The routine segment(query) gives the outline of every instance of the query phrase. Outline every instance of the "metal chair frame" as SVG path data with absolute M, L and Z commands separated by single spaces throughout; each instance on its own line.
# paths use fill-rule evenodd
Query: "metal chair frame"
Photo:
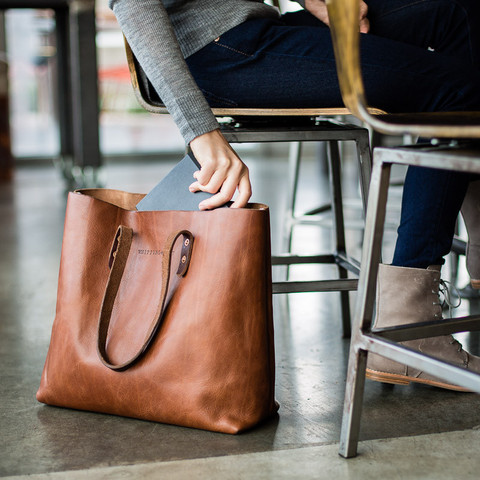
M 365 212 L 371 168 L 371 155 L 368 130 L 359 126 L 340 122 L 326 118 L 351 114 L 346 108 L 276 109 L 270 108 L 211 108 L 216 117 L 229 117 L 230 121 L 220 123 L 220 128 L 227 141 L 234 143 L 273 142 L 291 142 L 294 152 L 300 153 L 300 143 L 308 141 L 327 142 L 329 173 L 331 192 L 331 207 L 333 218 L 335 241 L 335 251 L 330 254 L 301 256 L 288 253 L 272 257 L 272 266 L 289 266 L 297 264 L 333 264 L 338 266 L 338 279 L 310 281 L 286 281 L 273 283 L 273 293 L 319 292 L 324 291 L 340 291 L 341 301 L 343 335 L 349 338 L 351 330 L 349 291 L 356 290 L 360 268 L 359 262 L 348 255 L 346 249 L 341 182 L 339 142 L 352 141 L 356 143 L 362 201 Z M 163 114 L 168 112 L 146 77 L 129 46 L 125 40 L 126 52 L 133 86 L 137 100 L 144 109 L 154 114 Z M 294 164 L 295 174 L 291 180 L 290 200 L 288 205 L 294 205 L 294 198 L 298 182 L 299 155 L 295 155 Z M 293 211 L 288 214 L 297 220 Z M 358 278 L 349 278 L 349 272 L 353 275 Z
M 480 315 L 476 315 L 381 329 L 372 329 L 377 274 L 380 257 L 390 174 L 392 164 L 410 165 L 475 173 L 480 173 L 480 143 L 476 139 L 480 138 L 480 112 L 388 115 L 371 115 L 365 102 L 359 57 L 358 0 L 327 0 L 332 35 L 339 79 L 345 104 L 358 117 L 383 133 L 420 135 L 424 137 L 465 139 L 429 145 L 418 145 L 407 147 L 374 149 L 373 166 L 370 186 L 360 274 L 350 350 L 339 453 L 346 458 L 356 456 L 360 425 L 367 358 L 370 351 L 395 361 L 406 364 L 441 379 L 480 393 L 480 375 L 403 346 L 398 342 L 460 332 L 480 330 Z

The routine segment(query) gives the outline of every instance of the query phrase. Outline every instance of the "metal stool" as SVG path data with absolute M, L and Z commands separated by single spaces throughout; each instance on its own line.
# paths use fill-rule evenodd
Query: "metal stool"
M 402 134 L 407 133 L 424 137 L 464 138 L 468 140 L 397 148 L 379 148 L 374 150 L 374 160 L 369 195 L 361 268 L 350 351 L 340 446 L 340 454 L 345 457 L 356 456 L 368 352 L 372 352 L 423 371 L 444 380 L 480 393 L 480 375 L 474 373 L 405 347 L 398 342 L 480 329 L 480 315 L 470 316 L 374 330 L 371 328 L 375 296 L 377 271 L 381 253 L 381 246 L 391 164 L 413 165 L 432 168 L 480 173 L 480 144 L 470 139 L 480 138 L 480 112 L 389 115 L 369 115 L 365 100 L 359 60 L 358 0 L 327 0 L 338 73 L 344 102 L 354 114 L 377 130 L 385 133 Z

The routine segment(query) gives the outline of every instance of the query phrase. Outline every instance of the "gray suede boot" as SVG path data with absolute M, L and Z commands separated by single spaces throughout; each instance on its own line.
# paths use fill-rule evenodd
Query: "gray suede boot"
M 466 266 L 471 279 L 471 284 L 473 288 L 480 289 L 480 181 L 470 182 L 461 210 L 462 216 L 464 220 L 468 235 L 468 240 L 466 254 Z
M 442 318 L 442 306 L 439 298 L 440 272 L 440 266 L 432 266 L 426 269 L 398 267 L 380 264 L 379 269 L 377 287 L 377 306 L 375 327 L 380 328 L 437 320 Z M 371 352 L 368 356 L 367 369 L 367 378 L 385 383 L 402 384 L 416 382 L 452 390 L 469 391 L 462 387 L 450 384 L 429 375 L 423 372 L 382 357 Z M 450 335 L 441 336 L 403 342 L 408 347 L 441 359 L 475 372 L 480 373 L 480 357 L 472 355 L 463 350 L 462 345 Z

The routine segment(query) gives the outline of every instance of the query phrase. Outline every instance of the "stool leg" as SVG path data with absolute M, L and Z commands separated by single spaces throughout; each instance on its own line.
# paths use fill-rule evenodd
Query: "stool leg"
M 362 255 L 361 267 L 353 327 L 353 334 L 350 349 L 341 433 L 340 447 L 339 454 L 347 458 L 357 455 L 357 449 L 363 400 L 368 344 L 364 341 L 363 331 L 370 331 L 373 315 L 378 267 L 381 256 L 381 249 L 390 175 L 391 164 L 384 164 L 380 163 L 374 164 L 370 186 Z
M 298 186 L 300 165 L 302 145 L 302 142 L 290 142 L 289 147 L 289 169 L 287 193 L 288 193 L 287 204 L 285 215 L 282 251 L 284 253 L 291 253 L 292 239 L 293 230 L 295 219 L 295 214 L 296 198 Z
M 352 339 L 352 346 L 350 350 L 348 366 L 348 371 L 343 412 L 340 443 L 339 454 L 346 458 L 356 457 L 357 453 L 357 449 L 363 400 L 367 355 L 366 351 L 354 346 L 354 339 Z
M 372 159 L 368 131 L 365 131 L 356 141 L 356 149 L 359 168 L 360 186 L 364 212 L 366 215 L 368 196 L 372 166 Z
M 96 51 L 95 38 L 96 28 L 94 2 L 67 2 L 70 4 L 69 13 L 69 56 L 71 76 L 73 143 L 75 166 L 84 169 L 86 166 L 96 170 L 102 163 L 99 144 L 99 118 Z
M 355 140 L 360 184 L 360 189 L 364 218 L 366 217 L 368 198 L 368 194 L 371 176 L 372 164 L 372 156 L 368 131 L 365 131 Z
M 59 160 L 62 173 L 69 186 L 74 186 L 74 180 L 72 172 L 74 162 L 73 153 L 74 149 L 73 145 L 73 141 L 71 79 L 70 81 L 71 74 L 69 66 L 69 18 L 67 9 L 55 9 L 56 33 L 56 42 L 58 67 L 58 72 L 56 78 L 57 106 L 60 146 L 60 156 Z
M 287 194 L 288 192 L 287 205 L 283 225 L 282 248 L 282 253 L 291 253 L 292 247 L 293 229 L 295 225 L 295 212 L 297 191 L 298 187 L 300 166 L 302 150 L 302 142 L 290 142 L 289 147 L 289 168 Z M 285 271 L 285 280 L 289 281 L 290 266 L 286 264 Z
M 458 253 L 453 249 L 452 249 L 449 256 L 451 272 L 450 275 L 450 284 L 451 282 L 453 286 L 457 284 L 458 276 L 459 262 L 460 258 Z M 457 222 L 455 226 L 455 236 L 459 236 L 459 230 L 458 219 Z
M 345 230 L 344 225 L 343 204 L 341 184 L 340 157 L 338 141 L 328 141 L 328 157 L 329 167 L 330 189 L 332 198 L 333 218 L 335 241 L 335 254 L 346 252 Z M 346 338 L 350 337 L 351 331 L 351 323 L 349 299 L 349 295 L 348 291 L 340 291 L 341 301 L 342 320 L 343 330 L 343 337 Z M 338 264 L 339 279 L 344 279 L 348 278 L 348 271 Z

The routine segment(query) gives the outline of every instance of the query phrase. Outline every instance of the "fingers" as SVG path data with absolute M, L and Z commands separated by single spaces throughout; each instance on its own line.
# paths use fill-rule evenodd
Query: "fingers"
M 219 192 L 210 198 L 201 202 L 198 207 L 203 210 L 213 209 L 222 206 L 232 199 L 238 188 L 238 195 L 235 201 L 231 206 L 233 208 L 242 208 L 246 206 L 252 194 L 251 185 L 248 170 L 245 166 L 238 177 L 236 174 L 228 176 L 220 183 L 219 178 L 223 176 L 214 174 L 210 182 L 206 185 L 201 185 L 198 181 L 193 183 L 190 187 L 190 191 L 203 191 L 211 193 Z M 216 188 L 219 182 L 221 188 Z
M 370 29 L 370 23 L 368 19 L 369 18 L 365 18 L 360 20 L 360 32 L 363 33 L 368 33 Z
M 305 0 L 305 8 L 316 17 L 328 26 L 330 26 L 330 23 L 328 14 L 328 10 L 324 0 Z M 363 0 L 359 0 L 359 25 L 361 33 L 368 33 L 370 29 L 370 23 L 367 17 L 368 11 L 368 6 Z
M 211 193 L 216 193 L 219 189 L 221 187 L 221 183 L 215 186 L 213 181 L 221 175 L 217 170 L 221 167 L 212 161 L 208 161 L 203 163 L 200 170 L 194 173 L 194 177 L 197 182 L 196 183 L 205 187 L 209 186 L 209 189 L 202 189 L 203 191 L 207 191 Z M 224 165 L 223 167 L 224 171 L 228 171 L 229 165 Z M 213 183 L 210 185 L 211 181 Z
M 239 193 L 235 201 L 231 206 L 231 208 L 242 208 L 246 206 L 252 194 L 251 184 L 249 179 L 248 170 L 246 176 L 242 178 L 239 184 L 238 189 Z
M 220 170 L 214 170 L 213 174 L 205 173 L 203 166 L 202 169 L 194 174 L 194 177 L 198 180 L 192 184 L 197 189 L 192 191 L 202 191 L 216 194 L 221 188 L 223 184 L 229 176 L 236 175 L 236 173 L 233 168 L 230 170 L 227 168 L 223 168 Z
M 367 17 L 368 13 L 368 6 L 365 2 L 361 0 L 360 3 L 359 7 L 360 19 L 360 32 L 363 33 L 368 33 L 370 28 L 370 23 Z
M 223 205 L 232 199 L 238 189 L 238 197 L 234 203 L 235 208 L 244 207 L 247 203 L 251 195 L 251 186 L 249 178 L 248 169 L 218 130 L 200 136 L 193 140 L 190 145 L 197 160 L 202 168 L 194 174 L 196 181 L 190 185 L 189 190 L 193 192 L 202 191 L 215 194 L 210 198 L 201 202 L 198 207 L 202 210 L 212 209 Z
M 368 5 L 362 0 L 360 0 L 359 9 L 360 15 L 360 19 L 366 18 L 368 13 Z
M 329 20 L 327 7 L 324 0 L 305 0 L 305 8 L 312 14 L 317 18 L 328 26 L 329 26 Z

